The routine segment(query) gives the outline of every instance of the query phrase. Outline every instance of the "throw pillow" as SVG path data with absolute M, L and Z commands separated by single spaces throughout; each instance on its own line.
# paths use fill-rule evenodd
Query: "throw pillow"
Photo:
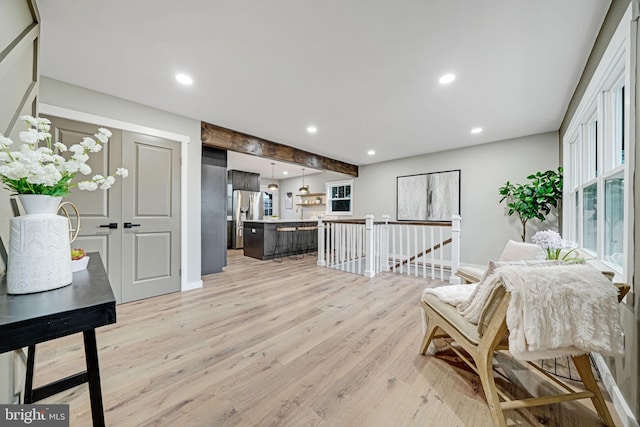
M 509 240 L 506 245 L 498 261 L 511 261 L 534 260 L 544 260 L 546 257 L 545 251 L 539 246 L 531 243 L 519 242 Z

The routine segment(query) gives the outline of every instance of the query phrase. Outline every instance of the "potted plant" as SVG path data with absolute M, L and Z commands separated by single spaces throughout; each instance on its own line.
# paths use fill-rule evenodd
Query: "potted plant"
M 521 236 L 523 243 L 526 238 L 526 225 L 528 221 L 535 218 L 544 221 L 553 208 L 557 208 L 562 197 L 562 188 L 563 184 L 562 167 L 559 167 L 557 171 L 549 170 L 542 172 L 539 171 L 532 175 L 527 176 L 528 182 L 524 184 L 515 184 L 508 181 L 499 189 L 499 193 L 502 197 L 499 203 L 506 202 L 507 212 L 509 216 L 516 214 L 521 222 L 522 228 L 522 232 Z
M 71 251 L 71 264 L 72 272 L 80 271 L 86 269 L 90 258 L 83 249 L 79 248 L 73 248 Z

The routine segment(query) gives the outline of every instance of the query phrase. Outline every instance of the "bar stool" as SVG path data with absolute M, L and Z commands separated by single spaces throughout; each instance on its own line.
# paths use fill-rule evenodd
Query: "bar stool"
M 274 262 L 282 262 L 285 254 L 294 254 L 288 256 L 292 259 L 297 259 L 296 253 L 297 247 L 296 249 L 297 238 L 296 227 L 276 227 L 276 242 L 274 250 L 273 259 Z M 280 257 L 279 261 L 275 258 Z
M 318 226 L 303 226 L 298 228 L 298 233 L 300 234 L 298 238 L 298 246 L 301 250 L 303 258 L 305 253 L 317 253 L 317 234 Z

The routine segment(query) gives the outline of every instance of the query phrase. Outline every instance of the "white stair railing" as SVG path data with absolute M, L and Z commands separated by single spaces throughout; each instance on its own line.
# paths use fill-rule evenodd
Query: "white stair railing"
M 450 222 L 390 222 L 387 215 L 382 217 L 383 221 L 376 222 L 373 215 L 367 215 L 365 219 L 343 220 L 325 220 L 319 216 L 318 223 L 318 266 L 325 266 L 373 278 L 377 273 L 390 271 L 395 273 L 449 281 L 453 283 L 460 283 L 460 279 L 452 274 L 460 265 L 460 232 L 461 216 L 454 216 Z

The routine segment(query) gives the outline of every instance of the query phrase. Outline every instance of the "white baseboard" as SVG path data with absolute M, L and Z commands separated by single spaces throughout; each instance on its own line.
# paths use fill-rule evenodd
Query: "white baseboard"
M 598 369 L 601 375 L 603 383 L 612 400 L 613 405 L 621 420 L 624 427 L 640 427 L 630 408 L 626 402 L 607 365 L 601 355 L 597 353 L 592 353 Z
M 198 281 L 188 282 L 185 284 L 186 285 L 182 287 L 181 291 L 187 291 L 195 289 L 198 289 L 203 287 L 203 281 L 201 280 L 196 280 Z

